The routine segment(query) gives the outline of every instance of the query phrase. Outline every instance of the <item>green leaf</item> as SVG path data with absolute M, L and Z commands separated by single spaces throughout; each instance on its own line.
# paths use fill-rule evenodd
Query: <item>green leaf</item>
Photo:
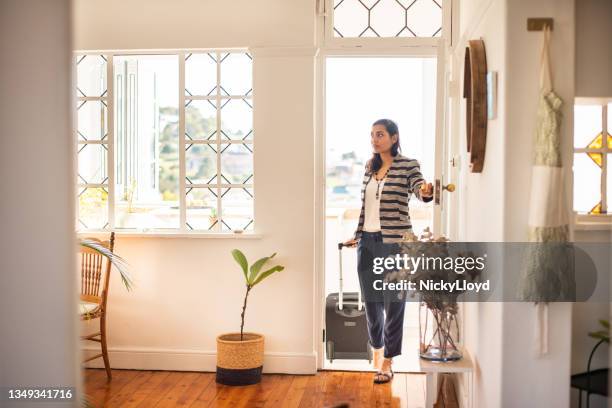
M 257 278 L 253 283 L 253 287 L 259 283 L 272 274 L 278 271 L 279 272 L 285 269 L 284 268 L 283 266 L 278 265 L 260 274 Z
M 236 261 L 241 267 L 243 271 L 243 275 L 248 282 L 248 275 L 247 277 L 248 271 L 248 264 L 247 260 L 245 256 L 240 250 L 236 249 L 235 249 L 231 251 L 233 257 Z
M 274 257 L 277 254 L 275 253 L 268 257 L 264 257 L 256 261 L 250 268 L 250 273 L 248 279 L 248 283 L 252 285 L 253 285 L 256 278 L 264 264 L 270 259 Z
M 112 252 L 105 246 L 96 241 L 91 240 L 87 239 L 83 239 L 78 242 L 82 246 L 94 250 L 107 258 L 111 263 L 118 271 L 120 275 L 122 282 L 127 290 L 130 291 L 133 287 L 133 282 L 129 270 L 129 265 L 125 259 L 116 254 Z
M 600 324 L 604 327 L 609 330 L 610 328 L 610 324 L 608 320 L 604 320 L 602 319 L 598 321 L 600 322 Z
M 600 331 L 598 332 L 593 332 L 589 333 L 589 336 L 593 338 L 603 340 L 609 343 L 611 341 L 607 332 Z

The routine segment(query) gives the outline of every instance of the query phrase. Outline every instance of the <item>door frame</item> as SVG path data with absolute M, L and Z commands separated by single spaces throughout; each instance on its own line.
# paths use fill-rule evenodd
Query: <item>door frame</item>
M 439 39 L 439 46 L 402 47 L 397 49 L 364 50 L 352 48 L 337 48 L 319 49 L 315 61 L 316 87 L 315 91 L 316 105 L 315 114 L 316 126 L 315 149 L 315 299 L 316 310 L 314 326 L 315 330 L 314 337 L 316 344 L 314 349 L 317 354 L 317 369 L 322 369 L 324 361 L 323 333 L 325 316 L 325 242 L 326 230 L 325 226 L 326 192 L 326 134 L 325 130 L 326 126 L 326 83 L 325 79 L 326 61 L 328 57 L 368 57 L 372 58 L 415 57 L 437 57 L 435 132 L 435 145 L 440 148 L 435 150 L 434 173 L 443 184 L 447 150 L 445 145 L 447 98 L 447 81 L 446 48 L 444 44 L 444 39 Z M 440 194 L 440 205 L 434 205 L 433 222 L 435 235 L 446 231 L 446 223 L 447 217 L 442 216 L 444 195 Z
M 442 18 L 445 33 L 442 37 L 422 39 L 416 38 L 400 39 L 377 39 L 373 38 L 350 41 L 334 39 L 331 33 L 333 0 L 316 0 L 316 11 L 317 15 L 315 29 L 317 49 L 315 56 L 315 88 L 314 93 L 315 119 L 315 191 L 314 262 L 315 266 L 314 287 L 314 343 L 313 348 L 317 356 L 317 369 L 322 369 L 325 355 L 322 338 L 325 318 L 325 250 L 326 170 L 326 116 L 325 70 L 327 57 L 437 57 L 436 114 L 435 144 L 440 147 L 441 154 L 435 153 L 434 174 L 438 176 L 442 186 L 447 183 L 446 178 L 450 179 L 456 177 L 456 167 L 448 167 L 449 157 L 453 157 L 456 147 L 456 141 L 451 140 L 450 126 L 456 122 L 457 110 L 453 109 L 451 123 L 447 119 L 449 111 L 449 93 L 456 92 L 456 86 L 449 85 L 454 44 L 458 35 L 458 18 L 459 0 L 445 0 L 443 4 Z M 438 227 L 434 233 L 452 234 L 456 229 L 456 220 L 444 205 L 445 194 L 439 193 L 440 205 L 434 205 L 433 225 Z

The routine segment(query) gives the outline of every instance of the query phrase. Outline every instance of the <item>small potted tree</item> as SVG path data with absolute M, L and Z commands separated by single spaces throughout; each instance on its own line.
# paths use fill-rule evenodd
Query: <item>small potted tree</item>
M 264 266 L 276 253 L 258 260 L 249 267 L 246 257 L 239 249 L 232 250 L 232 256 L 241 267 L 246 285 L 246 290 L 242 308 L 240 332 L 222 334 L 217 337 L 217 357 L 216 382 L 227 385 L 244 385 L 260 383 L 263 366 L 264 346 L 264 335 L 244 331 L 244 323 L 248 297 L 251 290 L 269 276 L 284 269 L 284 266 L 277 265 L 262 272 Z

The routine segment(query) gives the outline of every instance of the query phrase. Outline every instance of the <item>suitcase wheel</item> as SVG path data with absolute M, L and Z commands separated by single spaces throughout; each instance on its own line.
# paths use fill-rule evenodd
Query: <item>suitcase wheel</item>
M 331 364 L 332 361 L 333 363 L 334 355 L 334 342 L 330 340 L 329 339 L 326 343 L 326 347 L 327 357 Z

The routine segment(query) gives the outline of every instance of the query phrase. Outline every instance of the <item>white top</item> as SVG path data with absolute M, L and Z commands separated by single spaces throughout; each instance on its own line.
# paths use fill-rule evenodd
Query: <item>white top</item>
M 373 175 L 366 187 L 365 194 L 365 211 L 363 229 L 365 231 L 372 232 L 376 232 L 381 230 L 379 213 L 380 215 L 380 199 L 385 180 L 385 178 L 381 181 L 377 181 Z M 378 186 L 379 199 L 376 199 L 376 192 Z

